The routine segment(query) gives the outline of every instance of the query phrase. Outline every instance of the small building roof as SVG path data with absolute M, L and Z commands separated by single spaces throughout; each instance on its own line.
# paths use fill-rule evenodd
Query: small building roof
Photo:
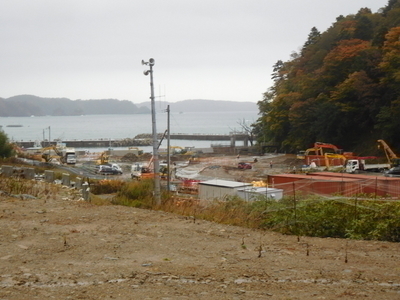
M 211 180 L 199 182 L 199 185 L 206 185 L 222 187 L 233 188 L 237 188 L 241 187 L 252 186 L 252 184 L 250 183 L 245 183 L 241 182 L 224 180 L 217 179 L 213 179 Z
M 260 187 L 246 187 L 238 189 L 238 191 L 248 192 L 255 193 L 265 194 L 268 193 L 281 192 L 284 190 L 275 188 Z

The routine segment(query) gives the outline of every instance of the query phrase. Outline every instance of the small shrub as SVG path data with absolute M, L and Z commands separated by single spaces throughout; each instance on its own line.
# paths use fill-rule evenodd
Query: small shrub
M 21 165 L 21 161 L 17 158 L 14 156 L 10 156 L 12 157 L 8 157 L 4 158 L 5 157 L 0 157 L 0 163 L 2 164 L 6 164 Z
M 205 212 L 207 212 L 208 218 L 213 221 L 220 223 L 240 226 L 241 225 L 245 225 L 248 218 L 248 206 L 247 202 L 242 199 L 238 197 L 231 196 L 221 200 L 212 202 Z
M 16 195 L 21 194 L 25 194 L 30 195 L 36 197 L 38 197 L 42 191 L 40 185 L 37 184 L 37 182 L 31 180 L 27 180 L 22 178 L 14 178 L 12 177 L 8 178 L 4 177 L 0 177 L 0 190 L 1 190 L 7 193 Z
M 92 194 L 90 197 L 90 203 L 99 206 L 110 205 L 112 204 L 110 200 L 109 199 L 105 199 L 97 195 Z
M 113 204 L 116 204 L 130 206 L 145 208 L 153 208 L 153 192 L 154 184 L 152 179 L 148 179 L 146 180 L 136 181 L 132 181 L 123 185 L 119 191 L 118 191 L 116 196 L 112 201 Z
M 358 212 L 357 217 L 353 220 L 351 228 L 349 228 L 347 235 L 351 238 L 358 239 L 377 240 L 381 240 L 395 242 L 400 242 L 400 202 L 372 201 L 363 201 L 362 205 L 358 205 Z
M 110 180 L 104 179 L 90 185 L 90 189 L 91 193 L 98 195 L 101 194 L 108 194 L 115 193 L 121 190 L 125 184 L 125 182 L 117 180 Z

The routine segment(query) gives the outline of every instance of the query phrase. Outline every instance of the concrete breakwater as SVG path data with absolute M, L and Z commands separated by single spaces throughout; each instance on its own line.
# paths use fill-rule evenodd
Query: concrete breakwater
M 151 134 L 139 134 L 135 138 L 115 139 L 109 139 L 77 140 L 69 140 L 59 141 L 55 140 L 50 142 L 48 140 L 41 143 L 42 148 L 50 145 L 54 145 L 58 142 L 64 143 L 67 147 L 86 148 L 92 148 L 99 147 L 103 148 L 108 147 L 112 148 L 117 147 L 133 147 L 152 146 L 152 141 Z M 225 135 L 219 134 L 171 134 L 170 138 L 174 140 L 198 140 L 221 141 L 230 141 L 234 145 L 236 140 L 241 140 L 246 144 L 248 139 L 248 135 L 242 134 Z M 14 141 L 18 146 L 24 148 L 30 148 L 35 146 L 35 141 Z M 162 134 L 159 134 L 159 139 L 162 139 Z
M 74 140 L 52 141 L 51 142 L 47 141 L 41 142 L 41 147 L 47 147 L 50 145 L 55 145 L 60 141 L 68 147 L 85 148 L 100 148 L 129 147 L 133 147 L 152 146 L 152 140 L 148 139 L 97 139 L 95 140 Z M 15 143 L 22 148 L 28 148 L 35 147 L 36 141 L 16 141 Z
M 170 139 L 177 140 L 196 140 L 201 141 L 199 140 L 214 141 L 228 141 L 237 140 L 244 141 L 248 140 L 248 135 L 245 133 L 220 134 L 203 134 L 197 133 L 193 134 L 179 133 L 171 133 L 170 135 Z M 145 138 L 150 139 L 152 138 L 151 134 L 140 134 L 135 137 L 136 138 Z M 161 139 L 163 135 L 159 133 L 157 138 Z

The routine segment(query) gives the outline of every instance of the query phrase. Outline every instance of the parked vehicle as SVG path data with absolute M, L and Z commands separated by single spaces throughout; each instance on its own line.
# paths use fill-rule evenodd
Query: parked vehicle
M 305 155 L 306 151 L 305 150 L 302 150 L 298 151 L 298 152 L 296 156 L 296 159 L 303 160 L 305 159 Z
M 107 164 L 106 165 L 110 166 L 121 174 L 123 173 L 122 169 L 121 168 L 118 164 L 114 163 L 109 164 L 111 163 Z
M 360 171 L 379 172 L 381 172 L 390 168 L 390 164 L 384 164 L 386 163 L 380 164 L 366 164 L 364 159 L 348 159 L 345 166 L 345 171 L 348 173 L 356 173 Z
M 241 169 L 252 169 L 252 165 L 250 163 L 240 162 L 238 164 L 238 168 Z
M 395 166 L 397 167 L 394 167 L 385 172 L 384 176 L 387 177 L 400 177 L 400 166 Z
M 123 173 L 121 168 L 116 164 L 109 164 L 105 165 L 98 165 L 96 168 L 96 172 L 97 174 L 108 175 L 106 174 L 113 175 L 120 175 Z

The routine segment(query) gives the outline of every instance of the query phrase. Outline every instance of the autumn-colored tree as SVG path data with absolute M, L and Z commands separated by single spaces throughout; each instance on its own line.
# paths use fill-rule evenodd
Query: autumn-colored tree
M 343 80 L 347 77 L 347 74 L 351 73 L 360 69 L 360 65 L 365 57 L 365 51 L 370 47 L 370 42 L 358 39 L 354 39 L 348 40 L 347 39 L 338 42 L 336 47 L 333 48 L 325 58 L 323 68 L 324 75 L 331 85 L 335 85 Z
M 339 16 L 334 24 L 322 33 L 313 27 L 304 44 L 300 53 L 293 52 L 289 61 L 278 61 L 274 66 L 272 77 L 275 84 L 264 94 L 264 98 L 259 102 L 260 116 L 254 127 L 259 142 L 271 142 L 280 146 L 281 150 L 290 151 L 307 148 L 317 141 L 329 142 L 343 146 L 348 151 L 362 151 L 367 148 L 374 148 L 376 139 L 383 138 L 389 141 L 394 149 L 400 149 L 400 128 L 400 0 L 389 0 L 388 5 L 376 13 L 372 13 L 369 8 L 361 8 L 356 15 Z
M 383 52 L 384 54 L 380 66 L 386 74 L 385 81 L 391 81 L 395 84 L 399 83 L 400 77 L 400 42 L 399 37 L 400 39 L 400 27 L 394 27 L 387 33 L 385 37 L 385 41 L 383 47 Z

